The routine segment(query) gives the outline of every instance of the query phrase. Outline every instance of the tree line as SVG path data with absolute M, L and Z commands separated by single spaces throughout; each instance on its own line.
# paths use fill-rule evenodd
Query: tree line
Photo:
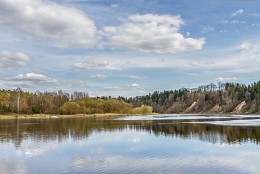
M 227 83 L 216 85 L 212 84 L 195 89 L 197 90 L 183 88 L 178 90 L 162 91 L 163 92 L 156 91 L 147 95 L 127 98 L 123 97 L 111 98 L 113 97 L 89 97 L 87 93 L 82 92 L 66 93 L 61 90 L 57 92 L 34 92 L 36 93 L 25 92 L 18 88 L 17 90 L 0 90 L 0 114 L 8 114 L 12 113 L 25 114 L 85 114 L 108 113 L 131 114 L 148 114 L 153 112 L 160 113 L 260 113 L 260 82 L 255 82 L 255 83 L 247 85 L 235 83 Z
M 136 107 L 134 108 L 131 104 L 127 103 L 120 98 L 115 99 L 110 97 L 99 97 L 93 98 L 89 97 L 87 93 L 81 92 L 75 92 L 71 94 L 66 93 L 61 90 L 57 92 L 34 92 L 36 93 L 24 92 L 19 88 L 15 90 L 0 90 L 0 114 L 14 114 L 12 113 L 21 114 L 64 114 L 68 115 L 77 114 L 98 114 L 107 113 L 130 114 L 148 114 L 152 113 L 152 107 L 148 106 L 140 105 L 140 107 Z
M 178 90 L 162 91 L 163 92 L 156 91 L 147 95 L 143 96 L 131 97 L 124 100 L 136 107 L 141 105 L 145 105 L 153 107 L 154 112 L 161 113 L 260 113 L 260 82 L 256 82 L 248 85 L 236 83 L 226 83 L 217 85 L 211 84 L 211 87 L 205 88 L 205 87 L 194 90 L 183 88 Z M 239 108 L 237 106 L 242 102 L 246 103 Z

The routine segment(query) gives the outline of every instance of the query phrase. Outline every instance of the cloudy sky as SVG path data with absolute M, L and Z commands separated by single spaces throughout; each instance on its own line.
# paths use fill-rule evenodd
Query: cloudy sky
M 255 0 L 218 0 L 214 1 L 202 0 L 197 0 L 195 4 L 193 0 L 130 0 L 0 0 L 0 89 L 14 89 L 19 87 L 26 91 L 55 91 L 61 89 L 68 92 L 78 91 L 87 92 L 92 96 L 110 95 L 115 96 L 121 95 L 128 96 L 143 95 L 156 90 L 165 90 L 178 89 L 182 87 L 196 87 L 203 84 L 222 82 L 228 81 L 248 84 L 259 80 L 260 74 L 260 1 Z

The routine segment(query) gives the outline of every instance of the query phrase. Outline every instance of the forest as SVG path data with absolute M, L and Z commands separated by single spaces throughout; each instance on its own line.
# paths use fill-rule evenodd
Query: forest
M 59 114 L 63 115 L 86 114 L 101 114 L 106 113 L 129 114 L 148 114 L 152 113 L 152 107 L 148 106 L 140 105 L 140 107 L 134 107 L 130 104 L 122 100 L 109 97 L 97 97 L 93 98 L 89 97 L 87 93 L 79 92 L 75 92 L 71 94 L 66 93 L 61 90 L 57 92 L 34 92 L 36 93 L 24 92 L 19 88 L 15 90 L 0 90 L 0 114 Z
M 15 90 L 0 90 L 0 114 L 61 114 L 65 115 L 82 114 L 112 113 L 125 114 L 151 114 L 152 112 L 159 113 L 185 113 L 218 114 L 233 113 L 237 114 L 248 113 L 260 113 L 260 82 L 256 82 L 252 84 L 247 85 L 236 83 L 219 83 L 218 85 L 212 84 L 201 86 L 195 89 L 191 89 L 183 88 L 178 90 L 162 91 L 163 92 L 156 91 L 147 95 L 127 98 L 123 97 L 111 98 L 113 97 L 89 97 L 87 93 L 82 92 L 66 93 L 61 90 L 57 92 L 41 92 L 37 91 L 36 93 L 26 92 L 19 88 Z
M 260 98 L 259 100 L 260 92 L 260 82 L 256 82 L 248 85 L 236 83 L 219 83 L 218 85 L 212 84 L 201 86 L 195 89 L 188 89 L 184 88 L 177 90 L 164 91 L 162 92 L 156 91 L 151 94 L 129 98 L 126 101 L 134 106 L 146 105 L 152 107 L 154 112 L 159 113 L 191 113 L 212 114 L 216 113 L 217 114 L 234 113 L 238 114 L 243 113 L 260 113 Z

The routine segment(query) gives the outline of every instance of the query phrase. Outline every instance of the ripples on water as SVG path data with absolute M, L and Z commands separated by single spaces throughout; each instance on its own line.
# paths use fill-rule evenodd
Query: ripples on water
M 119 173 L 131 174 L 136 173 L 206 173 L 259 173 L 260 169 L 259 163 L 260 159 L 259 151 L 260 131 L 260 117 L 253 115 L 242 116 L 240 115 L 227 115 L 223 116 L 215 115 L 162 115 L 158 116 L 135 116 L 110 119 L 80 118 L 68 119 L 35 119 L 13 120 L 0 120 L 0 173 L 16 173 L 20 174 L 49 173 L 92 173 Z

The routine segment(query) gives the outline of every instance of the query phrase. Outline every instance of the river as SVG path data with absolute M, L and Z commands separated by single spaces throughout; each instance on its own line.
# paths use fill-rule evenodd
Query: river
M 154 116 L 133 116 L 102 119 L 85 117 L 79 118 L 23 119 L 12 119 L 0 120 L 0 173 L 7 174 L 49 174 L 53 173 L 58 174 L 99 174 L 103 173 L 120 174 L 137 174 L 141 173 L 154 174 L 192 174 L 214 173 L 231 174 L 248 174 L 246 173 L 258 174 L 260 170 L 260 116 L 256 115 L 158 115 Z

